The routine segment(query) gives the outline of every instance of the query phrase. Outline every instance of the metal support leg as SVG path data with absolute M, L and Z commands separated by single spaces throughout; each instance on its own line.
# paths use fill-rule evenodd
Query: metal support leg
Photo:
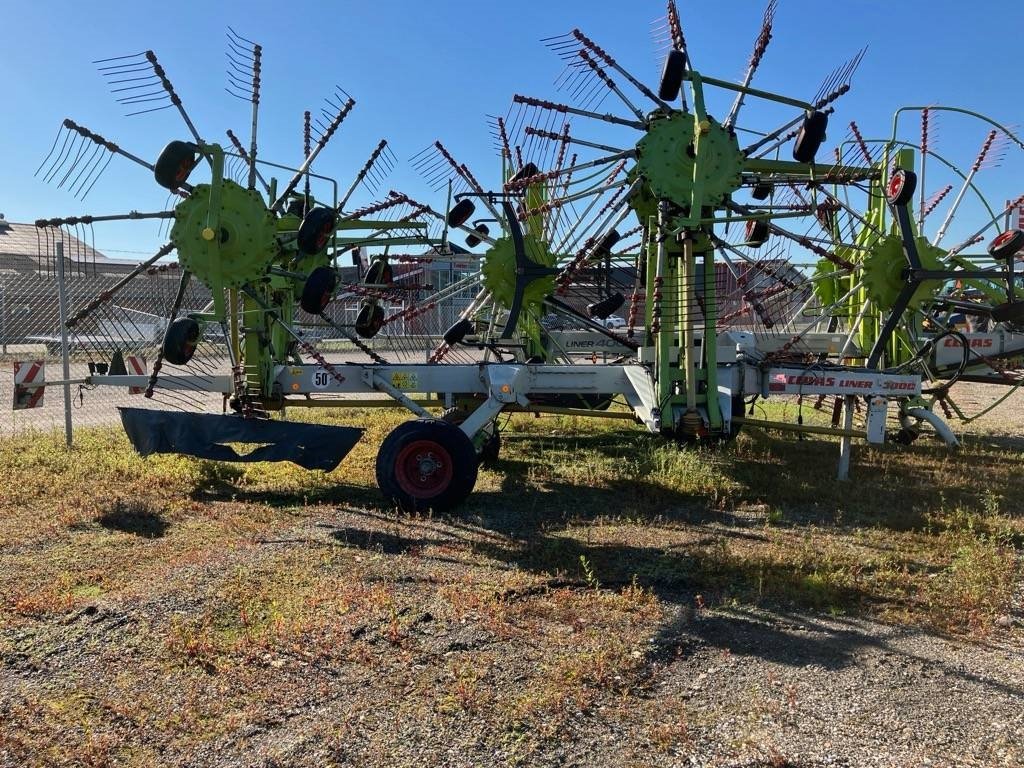
M 840 453 L 837 474 L 837 480 L 844 481 L 849 480 L 849 473 L 852 448 L 852 439 L 850 436 L 853 426 L 853 418 L 855 398 L 852 396 L 846 396 L 843 401 L 844 413 L 844 429 L 847 433 L 841 438 L 840 445 Z

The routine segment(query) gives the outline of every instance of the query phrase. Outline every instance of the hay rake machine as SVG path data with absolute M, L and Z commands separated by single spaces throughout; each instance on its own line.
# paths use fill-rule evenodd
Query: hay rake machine
M 488 190 L 438 141 L 413 162 L 449 199 L 444 213 L 399 193 L 353 211 L 347 207 L 355 188 L 376 175 L 387 144 L 379 145 L 346 192 L 310 167 L 355 103 L 342 92 L 330 105 L 315 142 L 306 115 L 304 161 L 292 170 L 258 159 L 257 128 L 261 48 L 231 33 L 231 92 L 253 104 L 249 148 L 229 131 L 230 149 L 202 140 L 153 54 L 101 63 L 112 81 L 142 76 L 151 88 L 127 103 L 179 110 L 192 139 L 173 141 L 153 165 L 69 120 L 47 162 L 46 175 L 87 193 L 101 167 L 87 152 L 117 154 L 147 168 L 176 201 L 171 211 L 40 221 L 43 230 L 109 219 L 163 218 L 171 222 L 170 241 L 138 269 L 142 272 L 176 250 L 182 274 L 152 373 L 128 376 L 113 350 L 108 373 L 89 377 L 92 384 L 144 387 L 148 396 L 220 392 L 233 412 L 223 415 L 124 408 L 124 425 L 140 453 L 175 452 L 226 460 L 291 460 L 307 467 L 333 469 L 358 438 L 359 429 L 292 423 L 269 417 L 292 407 L 396 405 L 418 416 L 389 433 L 377 455 L 377 483 L 403 509 L 450 509 L 472 492 L 480 462 L 498 455 L 497 416 L 513 410 L 636 419 L 650 431 L 687 444 L 731 439 L 748 419 L 742 411 L 750 398 L 779 394 L 868 399 L 866 428 L 787 426 L 841 436 L 841 475 L 853 436 L 883 441 L 888 402 L 898 400 L 904 417 L 931 421 L 948 442 L 956 442 L 942 420 L 922 404 L 921 371 L 888 364 L 858 365 L 851 355 L 834 355 L 838 327 L 790 332 L 814 301 L 855 267 L 836 242 L 793 229 L 821 219 L 861 190 L 891 189 L 889 164 L 817 159 L 835 103 L 849 90 L 861 53 L 833 72 L 807 102 L 751 86 L 772 36 L 774 2 L 769 4 L 745 75 L 739 84 L 702 74 L 691 63 L 676 7 L 669 1 L 664 30 L 669 46 L 656 88 L 647 86 L 580 30 L 546 41 L 567 64 L 560 80 L 568 103 L 517 95 L 509 113 L 492 121 L 503 172 L 500 190 Z M 357 360 L 329 360 L 298 321 L 302 313 L 355 347 Z M 765 132 L 740 125 L 745 104 L 756 101 L 791 115 Z M 831 266 L 809 275 L 788 260 L 788 252 L 770 239 L 808 250 Z M 111 306 L 120 283 L 75 313 L 68 324 L 74 329 Z M 229 370 L 212 372 L 200 351 L 204 344 L 227 347 Z M 210 295 L 203 307 L 182 312 L 193 276 Z M 338 258 L 359 251 L 362 279 L 347 282 Z M 446 287 L 426 283 L 430 264 L 452 265 Z M 352 324 L 329 316 L 329 307 L 358 300 Z M 909 215 L 902 196 L 890 195 L 885 204 L 895 221 Z M 286 184 L 262 177 L 268 167 L 291 173 Z M 585 362 L 575 352 L 600 348 L 611 354 Z M 262 447 L 241 456 L 229 444 L 258 443 Z M 464 301 L 450 314 L 435 311 L 453 297 Z M 575 134 L 569 120 L 595 130 L 586 139 Z M 598 110 L 612 96 L 622 115 Z M 725 96 L 721 122 L 708 110 Z M 455 231 L 466 235 L 465 249 L 448 241 Z M 196 181 L 203 160 L 209 167 L 209 181 Z M 618 398 L 628 410 L 607 409 Z M 427 408 L 449 408 L 439 419 Z
M 842 264 L 819 258 L 810 277 L 814 291 L 797 296 L 786 286 L 781 291 L 796 308 L 782 325 L 783 345 L 775 354 L 809 353 L 807 341 L 823 333 L 829 341 L 818 360 L 859 364 L 870 370 L 890 369 L 917 374 L 927 383 L 923 398 L 903 399 L 899 411 L 901 427 L 892 438 L 907 443 L 919 436 L 922 417 L 943 428 L 930 413 L 939 406 L 945 417 L 969 422 L 994 408 L 1022 384 L 1024 304 L 1019 301 L 1020 277 L 1013 266 L 1024 243 L 1024 233 L 1010 225 L 1010 215 L 1021 203 L 1020 199 L 995 207 L 979 190 L 979 174 L 1011 151 L 1016 157 L 1024 145 L 1012 131 L 982 115 L 952 106 L 902 107 L 894 117 L 892 136 L 882 139 L 865 139 L 856 123 L 850 123 L 849 136 L 836 150 L 836 165 L 848 167 L 859 163 L 876 169 L 875 177 L 858 190 L 824 189 L 806 237 L 820 241 Z M 961 136 L 982 123 L 981 146 L 975 157 L 954 158 L 936 148 L 935 125 L 938 118 L 953 119 Z M 957 381 L 1005 385 L 1005 389 L 970 414 L 956 402 L 950 390 Z M 781 189 L 779 197 L 785 203 L 804 202 L 800 189 Z M 752 237 L 746 245 L 758 248 L 770 243 L 773 232 Z M 905 132 L 917 113 L 921 137 L 907 138 Z M 971 253 L 971 247 L 988 240 L 984 253 Z M 925 181 L 932 183 L 932 194 L 925 194 Z M 838 419 L 840 406 L 834 403 L 834 419 Z

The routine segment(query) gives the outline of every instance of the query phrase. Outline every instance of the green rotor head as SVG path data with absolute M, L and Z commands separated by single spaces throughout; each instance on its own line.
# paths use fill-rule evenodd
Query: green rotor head
M 503 237 L 496 242 L 485 255 L 481 271 L 484 285 L 491 293 L 498 305 L 508 309 L 513 303 L 518 276 L 514 245 L 511 237 Z M 537 317 L 544 299 L 554 291 L 555 279 L 552 274 L 530 280 L 525 286 L 522 301 L 523 311 Z M 526 253 L 536 262 L 545 266 L 550 266 L 554 260 L 545 242 L 528 233 L 524 233 L 524 244 Z
M 863 260 L 863 280 L 868 297 L 880 310 L 887 311 L 894 306 L 901 291 L 906 283 L 902 273 L 907 267 L 902 241 L 898 235 L 891 234 L 877 240 Z M 945 251 L 930 244 L 926 238 L 918 236 L 915 240 L 923 269 L 940 270 L 945 268 L 943 261 Z M 916 309 L 936 295 L 943 285 L 942 280 L 924 280 L 914 293 L 908 305 L 908 309 Z
M 684 211 L 689 211 L 694 203 L 701 208 L 718 204 L 740 186 L 744 159 L 735 135 L 710 117 L 699 121 L 694 114 L 677 111 L 670 115 L 653 119 L 644 135 L 636 145 L 637 159 L 632 175 L 644 176 L 646 183 L 644 193 L 637 196 L 638 213 L 648 216 L 655 200 L 668 200 Z M 700 172 L 695 178 L 696 156 L 698 145 L 701 157 Z
M 277 252 L 275 220 L 259 193 L 245 188 L 229 180 L 222 180 L 217 190 L 219 198 L 218 204 L 212 204 L 211 186 L 207 184 L 196 185 L 194 192 L 177 206 L 171 236 L 182 265 L 209 287 L 237 288 L 262 278 Z

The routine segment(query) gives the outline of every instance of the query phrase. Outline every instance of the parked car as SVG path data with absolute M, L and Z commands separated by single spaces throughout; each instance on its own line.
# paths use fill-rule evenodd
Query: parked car
M 617 315 L 611 315 L 601 323 L 607 328 L 613 330 L 621 329 L 626 327 L 627 323 L 625 319 Z

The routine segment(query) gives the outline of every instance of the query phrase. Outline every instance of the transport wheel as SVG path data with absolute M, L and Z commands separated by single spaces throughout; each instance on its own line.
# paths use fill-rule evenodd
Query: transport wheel
M 185 182 L 198 161 L 198 150 L 195 144 L 181 141 L 170 141 L 161 152 L 154 167 L 154 177 L 159 185 L 170 190 L 176 189 Z
M 376 462 L 376 478 L 381 491 L 404 511 L 446 511 L 460 504 L 472 491 L 478 475 L 478 460 L 472 441 L 457 427 L 440 419 L 419 419 L 402 423 L 386 437 L 379 450 Z
M 337 283 L 337 273 L 332 269 L 324 265 L 313 270 L 304 283 L 300 300 L 300 306 L 306 312 L 313 315 L 321 313 L 330 301 Z
M 174 365 L 186 365 L 194 355 L 201 336 L 199 323 L 191 318 L 179 318 L 170 324 L 165 337 L 163 347 L 163 356 L 166 361 Z

